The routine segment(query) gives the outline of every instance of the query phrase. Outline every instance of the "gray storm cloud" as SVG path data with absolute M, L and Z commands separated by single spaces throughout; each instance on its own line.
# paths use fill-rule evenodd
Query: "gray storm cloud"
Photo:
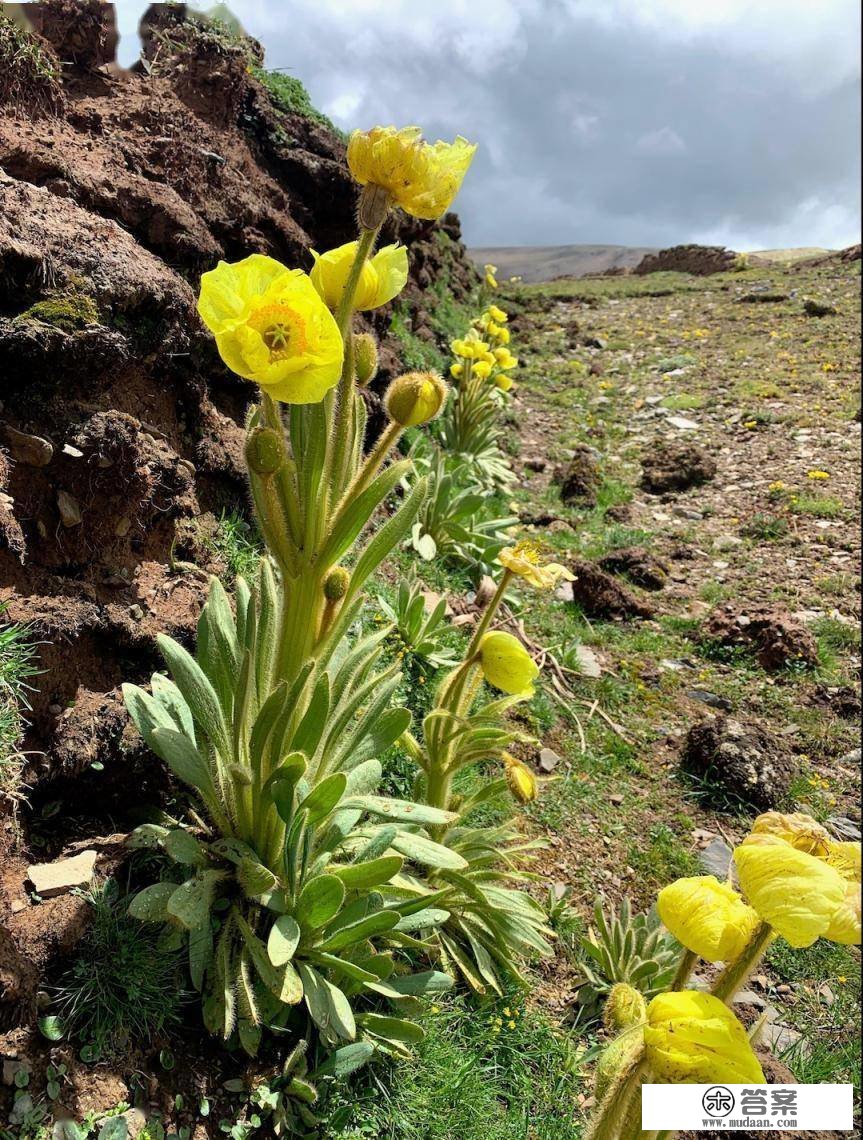
M 720 241 L 739 249 L 803 245 L 841 246 L 859 240 L 859 6 L 851 0 L 773 2 L 650 0 L 636 6 L 620 0 L 389 0 L 237 0 L 230 7 L 267 50 L 267 66 L 283 68 L 303 80 L 316 104 L 345 129 L 377 123 L 419 123 L 429 136 L 449 138 L 460 132 L 481 146 L 457 203 L 468 242 L 476 246 L 584 243 L 662 245 L 691 240 Z M 145 4 L 120 0 L 121 52 L 134 56 L 134 28 Z

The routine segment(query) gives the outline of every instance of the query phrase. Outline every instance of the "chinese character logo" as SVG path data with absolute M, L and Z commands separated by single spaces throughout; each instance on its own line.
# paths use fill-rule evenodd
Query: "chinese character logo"
M 706 1091 L 702 1100 L 702 1105 L 706 1113 L 715 1118 L 722 1118 L 729 1115 L 733 1109 L 735 1104 L 734 1096 L 728 1088 L 721 1086 L 714 1086 Z

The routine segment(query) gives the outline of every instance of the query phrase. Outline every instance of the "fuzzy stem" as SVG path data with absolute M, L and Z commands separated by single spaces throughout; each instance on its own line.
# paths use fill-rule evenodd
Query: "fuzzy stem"
M 643 1053 L 620 1071 L 608 1089 L 584 1134 L 584 1140 L 631 1140 L 632 1132 L 631 1127 L 633 1102 L 637 1104 L 638 1112 L 637 1121 L 640 1134 L 641 1088 L 648 1074 L 648 1065 Z
M 699 956 L 689 949 L 684 949 L 679 962 L 677 970 L 669 988 L 673 992 L 683 990 L 689 980 Z
M 736 960 L 726 965 L 711 989 L 711 993 L 729 1005 L 738 991 L 747 981 L 763 957 L 775 935 L 772 927 L 763 921 L 756 929 L 750 941 Z
M 336 512 L 336 518 L 348 503 L 368 487 L 382 465 L 391 449 L 395 446 L 404 430 L 400 425 L 392 421 L 382 433 L 373 449 L 368 455 L 353 481 L 346 491 Z

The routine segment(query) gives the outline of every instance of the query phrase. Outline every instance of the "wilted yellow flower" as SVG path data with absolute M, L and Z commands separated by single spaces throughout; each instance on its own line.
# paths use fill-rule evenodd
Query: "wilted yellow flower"
M 556 563 L 543 563 L 540 549 L 535 543 L 525 540 L 518 542 L 515 546 L 502 549 L 498 556 L 498 561 L 508 570 L 538 589 L 545 590 L 554 588 L 560 580 L 573 581 L 575 576 L 565 567 Z
M 528 766 L 505 751 L 502 756 L 505 767 L 505 778 L 510 791 L 514 798 L 524 804 L 535 800 L 538 792 L 538 783 L 535 775 Z
M 722 1001 L 710 994 L 692 991 L 662 993 L 654 998 L 648 1007 L 644 1038 L 647 1058 L 654 1078 L 658 1083 L 691 1083 L 702 1084 L 765 1083 L 765 1077 L 742 1024 Z
M 755 821 L 751 829 L 753 834 L 769 834 L 783 839 L 797 849 L 819 857 L 825 855 L 830 843 L 830 837 L 826 830 L 808 815 L 801 813 L 788 814 L 772 811 L 760 815 Z
M 502 370 L 507 371 L 514 368 L 518 365 L 518 359 L 512 355 L 508 348 L 504 347 L 500 347 L 495 349 L 493 354 L 497 363 Z
M 441 411 L 446 399 L 447 387 L 441 376 L 433 372 L 410 372 L 395 378 L 390 385 L 384 397 L 384 405 L 390 419 L 404 427 L 416 426 L 434 419 Z
M 384 305 L 398 295 L 405 286 L 408 276 L 408 258 L 406 248 L 396 245 L 389 245 L 381 249 L 369 260 L 364 263 L 353 301 L 353 308 L 364 311 Z M 321 255 L 312 250 L 315 263 L 310 276 L 315 288 L 331 310 L 336 310 L 342 298 L 347 280 L 356 256 L 358 241 L 353 241 Z
M 479 647 L 480 664 L 484 677 L 491 685 L 509 694 L 518 694 L 532 690 L 532 685 L 539 673 L 536 664 L 518 639 L 504 631 L 493 631 L 482 636 Z
M 355 180 L 362 186 L 370 185 L 380 187 L 388 194 L 391 204 L 416 217 L 430 220 L 439 218 L 448 210 L 459 189 L 477 148 L 459 135 L 451 145 L 440 141 L 432 145 L 423 140 L 420 127 L 409 127 L 400 129 L 390 126 L 374 128 L 368 132 L 354 131 L 349 140 L 347 151 L 348 165 Z
M 661 890 L 657 902 L 657 908 L 663 923 L 679 942 L 689 950 L 710 962 L 726 962 L 734 960 L 741 954 L 760 924 L 758 914 L 746 904 L 738 893 L 711 875 L 679 879 Z
M 835 916 L 846 902 L 846 884 L 840 873 L 821 859 L 797 849 L 780 837 L 763 833 L 748 836 L 733 854 L 742 889 L 749 903 L 767 923 L 796 948 L 808 947 L 827 933 Z
M 217 348 L 225 364 L 235 373 L 258 384 L 275 400 L 293 404 L 318 403 L 339 380 L 345 350 L 336 322 L 305 273 L 300 270 L 290 270 L 272 258 L 255 253 L 235 264 L 220 261 L 215 269 L 203 274 L 197 312 L 215 337 Z

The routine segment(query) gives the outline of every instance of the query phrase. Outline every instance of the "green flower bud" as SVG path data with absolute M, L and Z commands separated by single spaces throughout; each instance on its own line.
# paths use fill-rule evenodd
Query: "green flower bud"
M 392 381 L 385 396 L 385 408 L 390 419 L 403 427 L 417 426 L 433 419 L 441 412 L 446 399 L 447 387 L 441 376 L 432 372 L 412 372 L 401 375 Z
M 245 456 L 249 469 L 254 473 L 261 476 L 273 476 L 280 470 L 285 461 L 285 450 L 283 437 L 277 430 L 267 427 L 257 427 L 248 434 L 245 447 Z
M 630 1069 L 644 1049 L 644 1026 L 636 1025 L 627 1029 L 610 1043 L 602 1052 L 597 1063 L 595 1093 L 597 1102 L 601 1101 L 613 1082 L 626 1070 Z
M 606 1028 L 610 1030 L 622 1030 L 637 1024 L 643 1023 L 646 1019 L 647 1008 L 644 996 L 632 986 L 625 983 L 618 983 L 612 987 L 607 999 L 603 1012 L 603 1021 Z
M 331 569 L 324 580 L 323 587 L 325 598 L 330 602 L 336 602 L 345 596 L 350 582 L 350 573 L 343 567 L 338 566 Z
M 358 384 L 362 386 L 368 385 L 377 373 L 378 365 L 378 344 L 371 334 L 363 333 L 355 336 L 353 341 L 356 376 Z

